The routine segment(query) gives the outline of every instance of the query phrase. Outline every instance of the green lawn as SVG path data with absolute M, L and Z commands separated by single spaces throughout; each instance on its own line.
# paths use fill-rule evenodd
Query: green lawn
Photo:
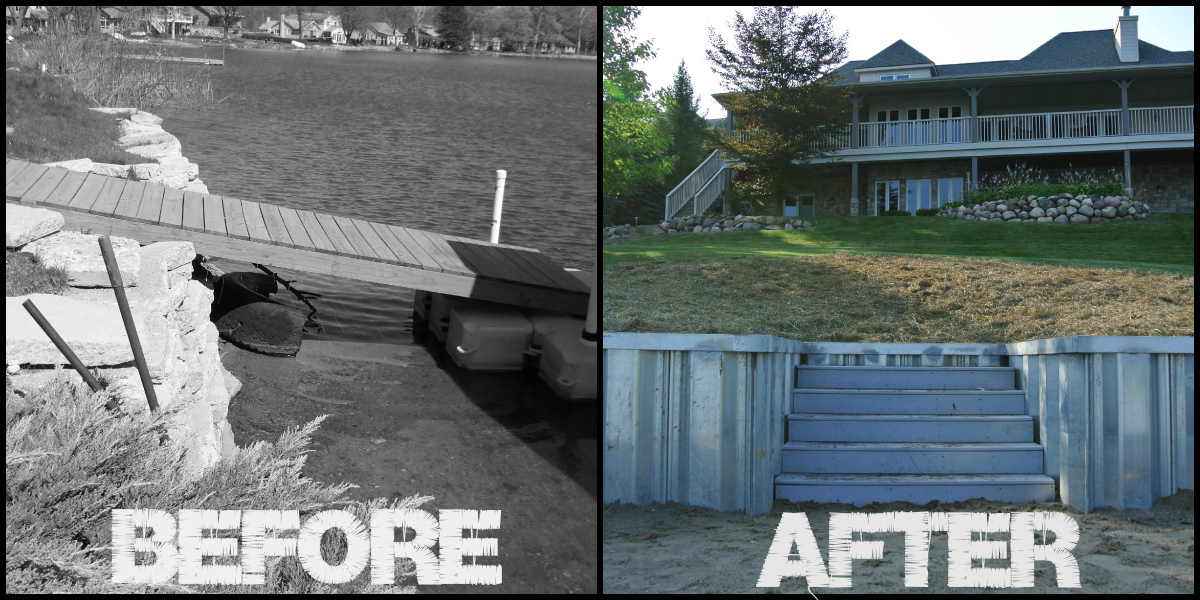
M 692 261 L 760 256 L 764 257 L 803 254 L 825 254 L 841 251 L 868 254 L 1002 258 L 1097 267 L 1133 268 L 1194 275 L 1194 213 L 1162 213 L 1140 221 L 1122 221 L 1099 225 L 1076 225 L 1049 223 L 977 223 L 937 217 L 818 217 L 816 227 L 789 231 L 762 231 L 664 235 L 629 240 L 604 247 L 605 266 L 627 263 Z

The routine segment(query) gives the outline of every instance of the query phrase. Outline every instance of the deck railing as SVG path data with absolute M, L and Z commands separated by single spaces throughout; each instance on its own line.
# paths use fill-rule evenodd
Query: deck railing
M 868 123 L 859 123 L 859 147 L 878 147 L 962 143 L 970 141 L 970 117 L 899 121 Z
M 1115 136 L 1121 134 L 1119 109 L 1105 110 L 1003 115 L 979 117 L 979 139 L 984 142 L 1018 140 L 1054 139 Z
M 701 164 L 671 191 L 666 195 L 666 205 L 664 219 L 669 219 L 704 187 L 725 165 L 722 159 L 722 154 L 720 150 L 714 150 Z
M 1194 106 L 1179 106 L 1174 107 L 1137 108 L 1130 110 L 1130 134 L 1194 133 Z

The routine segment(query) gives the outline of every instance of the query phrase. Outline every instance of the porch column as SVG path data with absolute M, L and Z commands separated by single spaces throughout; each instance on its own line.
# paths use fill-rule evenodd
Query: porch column
M 978 189 L 978 156 L 971 156 L 971 190 L 973 191 Z
M 724 176 L 722 199 L 722 215 L 728 215 L 732 214 L 731 202 L 732 188 L 732 174 L 727 172 Z M 733 132 L 733 119 L 732 112 L 727 110 L 726 127 L 726 131 Z M 728 170 L 727 165 L 724 170 Z
M 852 94 L 851 99 L 853 112 L 852 113 L 852 120 L 851 139 L 850 148 L 859 148 L 859 110 L 860 104 L 864 97 L 858 94 Z M 852 196 L 856 196 L 856 193 L 852 193 Z
M 851 197 L 850 201 L 851 207 L 851 216 L 857 216 L 859 213 L 858 209 L 859 203 L 857 194 L 858 188 L 858 162 L 851 162 L 852 172 Z
M 979 140 L 977 105 L 977 97 L 981 91 L 985 89 L 984 87 L 974 87 L 972 88 L 963 88 L 969 94 L 971 101 L 971 118 L 972 142 L 978 142 Z
M 1130 150 L 1127 149 L 1123 151 L 1124 157 L 1125 185 L 1126 196 L 1132 197 L 1133 193 L 1131 179 L 1131 169 Z
M 1130 135 L 1128 100 L 1128 88 L 1136 79 L 1124 79 L 1120 80 L 1111 80 L 1121 88 L 1121 135 Z M 1126 152 L 1126 165 L 1128 165 L 1128 155 Z

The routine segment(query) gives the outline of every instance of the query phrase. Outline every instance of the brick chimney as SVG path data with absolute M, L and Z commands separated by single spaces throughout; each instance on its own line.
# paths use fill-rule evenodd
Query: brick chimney
M 1121 62 L 1139 62 L 1137 22 L 1138 17 L 1129 15 L 1130 6 L 1122 7 L 1124 13 L 1118 17 L 1118 22 L 1114 32 L 1117 52 Z

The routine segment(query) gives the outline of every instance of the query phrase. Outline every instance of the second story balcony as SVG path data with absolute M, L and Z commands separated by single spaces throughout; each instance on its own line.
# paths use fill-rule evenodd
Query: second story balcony
M 1128 134 L 1122 134 L 1122 109 L 994 115 L 977 117 L 978 132 L 973 134 L 971 117 L 858 123 L 857 144 L 852 144 L 853 124 L 833 128 L 828 135 L 829 149 L 841 155 L 867 155 L 876 150 L 895 148 L 937 146 L 948 149 L 957 145 L 963 148 L 982 145 L 1016 148 L 1051 144 L 1055 140 L 1084 142 L 1105 139 L 1118 143 L 1119 137 L 1140 136 L 1162 136 L 1166 134 L 1194 134 L 1194 106 L 1129 108 Z

